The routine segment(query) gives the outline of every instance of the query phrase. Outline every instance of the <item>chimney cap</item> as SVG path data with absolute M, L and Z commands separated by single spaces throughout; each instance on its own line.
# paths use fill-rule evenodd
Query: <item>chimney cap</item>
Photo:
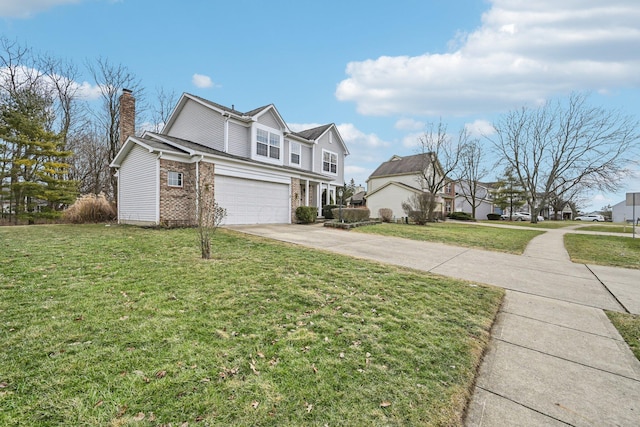
M 132 92 L 132 90 L 127 88 L 123 88 L 122 91 L 124 93 L 131 94 Z

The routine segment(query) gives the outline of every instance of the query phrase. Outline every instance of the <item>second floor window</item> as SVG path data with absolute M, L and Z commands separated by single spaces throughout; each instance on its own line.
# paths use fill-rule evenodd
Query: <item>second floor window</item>
M 280 159 L 280 135 L 273 133 L 267 131 L 262 129 L 257 129 L 256 139 L 257 139 L 256 149 L 256 153 L 261 156 L 269 157 L 273 159 Z
M 335 174 L 337 173 L 337 154 L 327 151 L 323 151 L 323 171 Z
M 290 163 L 296 165 L 300 165 L 301 161 L 300 162 L 301 152 L 301 147 L 299 143 L 291 142 L 290 145 L 290 149 L 291 153 L 290 158 Z

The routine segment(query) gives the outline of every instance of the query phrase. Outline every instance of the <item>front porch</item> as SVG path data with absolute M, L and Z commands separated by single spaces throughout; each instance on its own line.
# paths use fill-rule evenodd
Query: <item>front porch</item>
M 295 221 L 295 209 L 300 206 L 311 206 L 316 207 L 318 214 L 318 218 L 322 218 L 322 206 L 329 204 L 335 204 L 337 200 L 337 190 L 338 186 L 329 182 L 316 181 L 299 178 L 291 181 L 297 181 L 292 183 L 292 221 Z M 298 191 L 295 190 L 297 187 Z

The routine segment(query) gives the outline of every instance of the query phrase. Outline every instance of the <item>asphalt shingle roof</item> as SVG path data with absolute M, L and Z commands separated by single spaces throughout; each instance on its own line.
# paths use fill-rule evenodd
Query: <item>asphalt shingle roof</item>
M 421 154 L 423 153 L 415 155 L 402 157 L 403 158 L 395 158 L 381 164 L 369 177 L 377 177 L 395 175 L 401 175 L 414 173 L 422 171 L 431 159 L 428 156 L 425 163 L 425 157 L 429 154 Z

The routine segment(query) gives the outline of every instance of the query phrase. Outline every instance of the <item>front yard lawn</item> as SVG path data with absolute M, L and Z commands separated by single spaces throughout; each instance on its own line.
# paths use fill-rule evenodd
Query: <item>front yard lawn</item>
M 576 234 L 571 233 L 564 236 L 565 247 L 573 262 L 591 264 L 640 269 L 640 239 L 620 236 Z
M 516 254 L 522 254 L 528 243 L 532 238 L 544 232 L 542 231 L 496 227 L 492 227 L 468 224 L 441 222 L 443 223 L 430 223 L 424 226 L 386 223 L 358 228 L 352 231 L 392 236 L 417 240 L 449 244 L 451 245 L 483 249 Z
M 86 226 L 0 227 L 0 425 L 50 426 L 67 425 L 101 426 L 212 425 L 316 425 L 460 425 L 480 358 L 489 339 L 489 331 L 503 295 L 502 290 L 345 257 L 220 230 L 214 235 L 212 261 L 200 260 L 195 229 L 165 230 L 98 225 Z

